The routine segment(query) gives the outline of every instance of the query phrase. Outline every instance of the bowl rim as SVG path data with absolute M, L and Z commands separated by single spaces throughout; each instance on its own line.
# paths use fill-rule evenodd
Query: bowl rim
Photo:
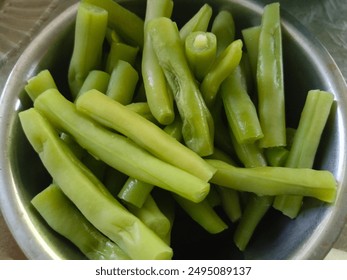
M 9 158 L 6 147 L 10 137 L 9 129 L 14 117 L 8 114 L 16 105 L 11 97 L 6 93 L 17 87 L 14 83 L 19 81 L 13 78 L 19 76 L 23 85 L 36 70 L 36 66 L 31 68 L 26 63 L 28 57 L 34 54 L 40 56 L 40 52 L 44 53 L 44 48 L 42 44 L 38 50 L 34 44 L 38 41 L 46 40 L 53 41 L 55 35 L 64 30 L 75 18 L 78 3 L 75 3 L 59 14 L 47 24 L 28 45 L 15 63 L 7 78 L 0 97 L 0 119 L 1 123 L 0 130 L 0 205 L 4 218 L 10 230 L 22 251 L 28 258 L 37 259 L 60 259 L 61 257 L 48 246 L 35 228 L 21 200 L 20 194 L 16 188 L 11 177 L 12 171 L 9 164 Z M 335 95 L 335 99 L 340 103 L 336 112 L 339 131 L 338 137 L 341 148 L 338 158 L 339 165 L 335 175 L 338 179 L 338 186 L 337 197 L 334 207 L 330 207 L 323 221 L 315 230 L 305 245 L 295 252 L 292 259 L 317 259 L 324 258 L 329 251 L 343 229 L 343 225 L 347 222 L 347 194 L 346 187 L 341 183 L 346 181 L 347 172 L 342 163 L 347 162 L 346 144 L 346 128 L 343 124 L 343 120 L 347 120 L 347 87 L 344 77 L 331 56 L 324 46 L 293 17 L 285 12 L 282 16 L 283 25 L 287 32 L 292 33 L 305 46 L 311 49 L 307 52 L 313 57 L 319 56 L 323 62 L 324 66 L 329 66 L 330 71 L 328 73 L 330 80 L 335 82 L 331 85 L 332 92 L 341 92 L 340 96 Z M 253 9 L 262 10 L 260 4 L 249 1 L 248 6 Z M 17 220 L 25 218 L 26 223 L 17 224 Z M 23 69 L 30 69 L 30 73 L 23 73 Z M 35 236 L 29 240 L 28 236 Z M 233 0 L 227 2 L 239 2 Z

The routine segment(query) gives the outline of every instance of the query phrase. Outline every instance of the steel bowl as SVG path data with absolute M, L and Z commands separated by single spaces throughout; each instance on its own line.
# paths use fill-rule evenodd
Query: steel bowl
M 347 92 L 345 81 L 334 61 L 322 45 L 286 12 L 282 10 L 284 64 L 287 118 L 289 126 L 296 126 L 308 89 L 322 89 L 332 92 L 335 97 L 335 102 L 320 145 L 314 168 L 330 170 L 336 178 L 338 184 L 337 198 L 332 206 L 313 199 L 306 199 L 301 213 L 294 221 L 271 209 L 266 215 L 258 227 L 247 249 L 243 252 L 238 251 L 232 242 L 233 227 L 223 233 L 212 237 L 203 233 L 201 229 L 187 219 L 180 220 L 174 233 L 172 244 L 176 259 L 323 259 L 332 247 L 347 220 L 346 160 Z M 2 212 L 14 237 L 28 259 L 83 259 L 84 257 L 70 242 L 51 230 L 30 204 L 30 200 L 49 183 L 50 179 L 37 156 L 26 140 L 19 122 L 17 113 L 33 105 L 24 91 L 24 86 L 27 80 L 43 69 L 49 69 L 62 87 L 66 86 L 66 71 L 72 49 L 75 17 L 77 8 L 77 4 L 71 4 L 44 27 L 15 62 L 2 89 L 0 111 L 0 188 Z M 181 25 L 206 2 L 212 6 L 215 12 L 223 8 L 232 11 L 238 30 L 259 24 L 263 7 L 253 1 L 225 0 L 195 0 L 191 1 L 175 0 L 175 4 L 173 18 Z M 120 1 L 118 2 L 144 17 L 145 1 Z M 182 226 L 192 234 L 181 234 L 179 230 Z

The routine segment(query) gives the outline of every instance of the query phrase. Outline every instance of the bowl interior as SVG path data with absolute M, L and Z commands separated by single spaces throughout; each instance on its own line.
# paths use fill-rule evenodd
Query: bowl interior
M 306 199 L 301 213 L 297 219 L 291 220 L 272 209 L 268 212 L 256 231 L 246 251 L 240 253 L 233 244 L 234 225 L 230 224 L 230 228 L 223 233 L 213 236 L 207 234 L 198 226 L 178 210 L 172 238 L 172 244 L 176 259 L 320 259 L 324 257 L 336 239 L 346 217 L 344 178 L 346 121 L 346 87 L 343 78 L 332 59 L 322 46 L 287 14 L 283 11 L 283 44 L 287 121 L 289 126 L 296 127 L 308 90 L 313 89 L 322 89 L 332 92 L 335 96 L 336 101 L 323 136 L 314 168 L 331 170 L 337 179 L 339 190 L 337 200 L 333 207 L 312 199 Z M 84 259 L 83 255 L 69 242 L 50 229 L 36 212 L 30 204 L 30 200 L 50 182 L 50 178 L 25 138 L 17 116 L 18 112 L 30 107 L 32 103 L 23 90 L 26 81 L 41 70 L 49 68 L 60 87 L 61 92 L 67 91 L 66 73 L 73 43 L 74 21 L 77 6 L 73 5 L 56 18 L 35 38 L 22 55 L 14 67 L 4 88 L 1 98 L 1 188 L 2 206 L 5 217 L 17 241 L 27 256 L 34 259 Z M 206 2 L 212 6 L 215 13 L 223 8 L 230 10 L 234 16 L 239 38 L 241 29 L 260 24 L 262 7 L 251 1 L 217 0 L 213 1 L 201 0 L 190 1 L 176 0 L 173 15 L 178 24 L 182 24 Z M 145 8 L 145 1 L 120 1 L 130 9 L 143 16 Z

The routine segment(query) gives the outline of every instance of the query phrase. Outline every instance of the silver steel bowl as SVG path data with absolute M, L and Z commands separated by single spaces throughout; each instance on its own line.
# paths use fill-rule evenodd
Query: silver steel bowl
M 233 246 L 232 235 L 233 227 L 225 233 L 212 237 L 205 236 L 200 229 L 187 221 L 179 222 L 177 228 L 186 227 L 193 234 L 180 234 L 178 230 L 174 232 L 173 243 L 176 258 L 187 259 L 322 259 L 328 253 L 347 220 L 346 157 L 347 88 L 343 77 L 333 60 L 323 46 L 312 37 L 305 29 L 286 13 L 282 11 L 283 27 L 283 42 L 285 66 L 286 105 L 288 124 L 292 126 L 296 125 L 308 90 L 317 88 L 333 92 L 336 101 L 323 136 L 314 168 L 330 170 L 336 177 L 338 184 L 337 198 L 334 205 L 328 205 L 312 199 L 306 199 L 300 216 L 296 220 L 291 220 L 271 209 L 257 229 L 253 238 L 245 252 L 241 253 Z M 49 177 L 25 138 L 18 119 L 18 113 L 32 105 L 23 88 L 27 80 L 41 70 L 47 68 L 51 71 L 59 84 L 66 86 L 66 71 L 72 48 L 75 15 L 78 6 L 72 4 L 54 19 L 36 36 L 18 59 L 11 70 L 1 93 L 0 118 L 0 181 L 1 209 L 11 231 L 22 250 L 29 259 L 83 259 L 82 254 L 68 241 L 57 234 L 48 227 L 30 204 L 30 200 L 51 181 Z M 183 22 L 207 1 L 216 10 L 223 8 L 229 9 L 233 14 L 239 30 L 243 28 L 259 24 L 262 7 L 252 1 L 226 0 L 195 0 L 191 1 L 175 0 L 174 17 L 179 23 Z M 129 8 L 143 16 L 145 7 L 145 1 L 119 1 Z

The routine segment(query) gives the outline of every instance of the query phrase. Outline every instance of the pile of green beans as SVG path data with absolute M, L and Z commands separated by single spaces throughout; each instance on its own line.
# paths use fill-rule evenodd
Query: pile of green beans
M 80 0 L 76 19 L 74 48 L 66 75 L 70 92 L 61 92 L 50 71 L 44 70 L 28 80 L 25 90 L 33 102 L 33 107 L 19 113 L 20 121 L 26 136 L 52 178 L 52 183 L 32 199 L 32 204 L 52 229 L 68 239 L 89 259 L 170 259 L 176 257 L 171 239 L 178 207 L 210 235 L 220 233 L 234 225 L 234 243 L 242 251 L 246 249 L 258 224 L 271 208 L 293 219 L 299 214 L 305 196 L 333 204 L 336 194 L 336 180 L 330 171 L 312 169 L 316 152 L 334 100 L 333 94 L 322 90 L 309 90 L 297 129 L 286 126 L 280 8 L 278 2 L 265 6 L 260 25 L 247 28 L 236 32 L 237 25 L 231 12 L 225 9 L 213 11 L 210 5 L 205 4 L 181 26 L 172 17 L 174 2 L 170 0 L 148 0 L 144 19 L 112 0 Z

